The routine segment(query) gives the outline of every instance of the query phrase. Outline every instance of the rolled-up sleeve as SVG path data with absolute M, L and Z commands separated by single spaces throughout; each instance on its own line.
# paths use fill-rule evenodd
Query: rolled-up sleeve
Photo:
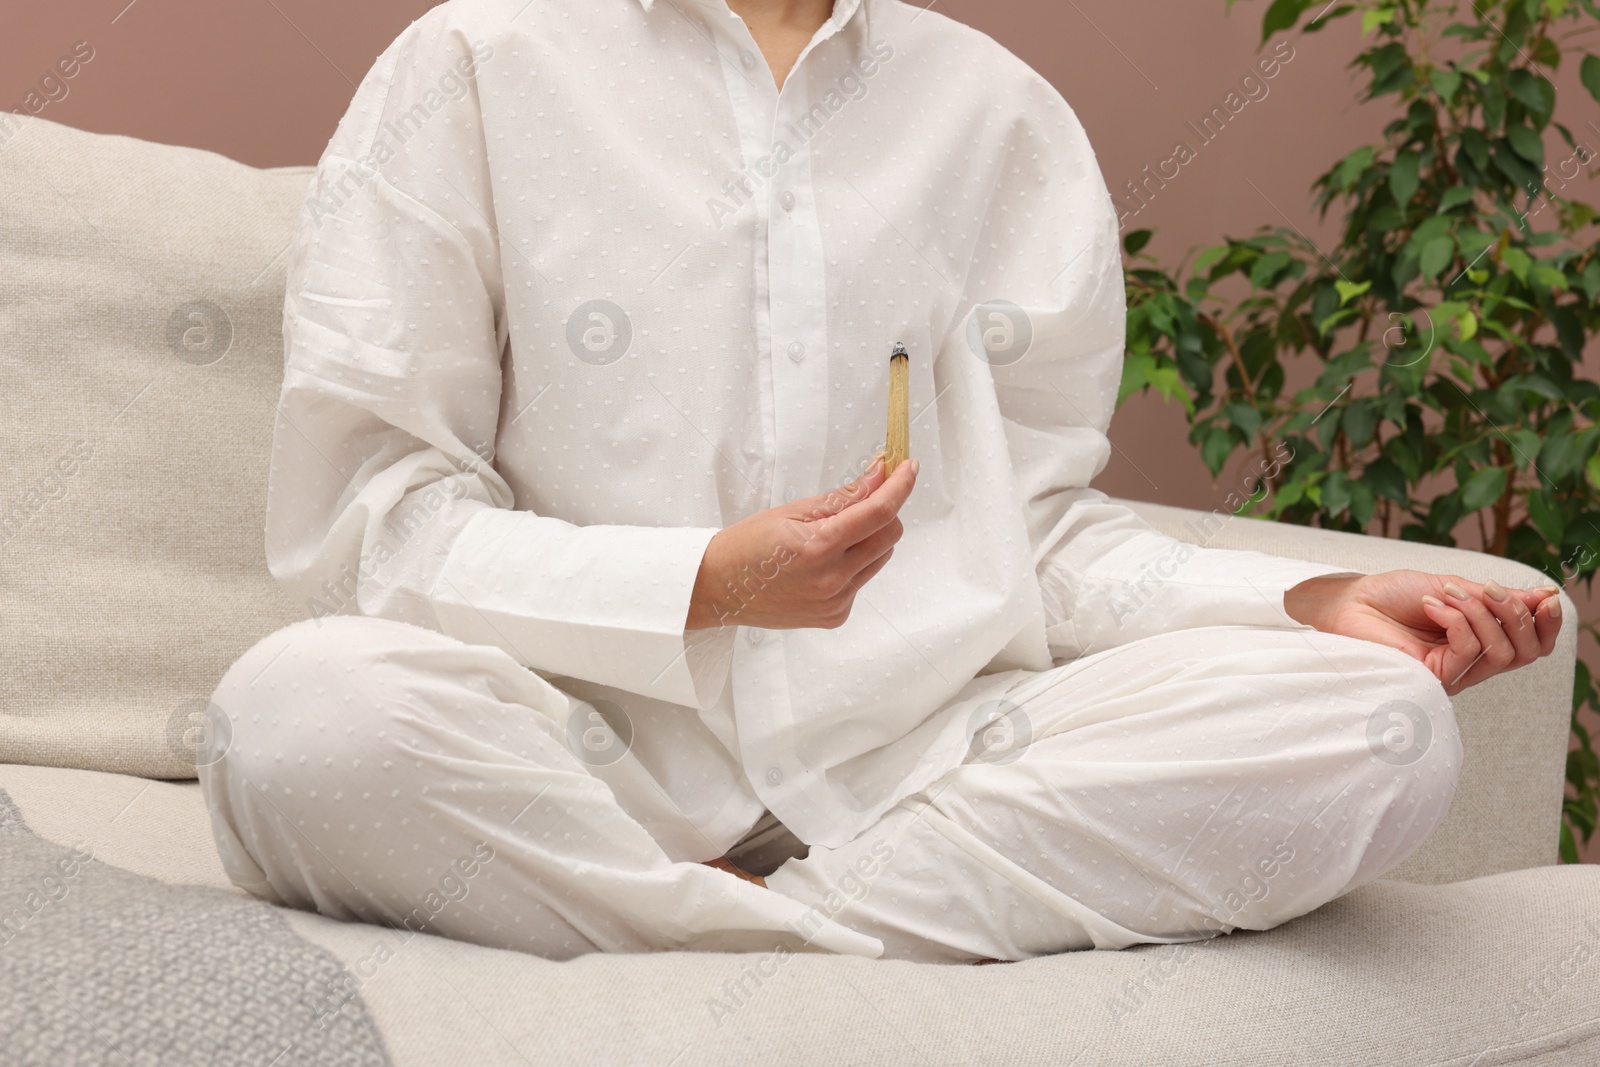
M 1014 206 L 992 223 L 974 274 L 987 294 L 1006 293 L 1032 341 L 1023 357 L 991 368 L 1025 514 L 1045 611 L 1047 643 L 1055 659 L 1074 658 L 1171 630 L 1222 624 L 1308 629 L 1284 611 L 1284 591 L 1310 577 L 1355 571 L 1252 551 L 1202 547 L 1160 533 L 1127 507 L 1088 486 L 1106 465 L 1111 448 L 1107 432 L 1116 403 L 1125 344 L 1126 312 L 1118 217 L 1086 135 L 1068 105 L 1041 79 L 1032 115 L 1041 116 L 1025 133 L 1035 150 L 1031 165 L 1010 175 L 995 199 Z M 979 305 L 975 314 L 992 314 L 994 305 Z
M 397 154 L 373 152 L 382 130 L 411 98 L 429 99 L 416 83 L 469 60 L 471 45 L 459 39 L 424 39 L 414 30 L 399 38 L 374 68 L 315 174 L 291 250 L 284 312 L 285 368 L 269 475 L 266 550 L 270 571 L 313 615 L 356 613 L 420 624 L 470 642 L 497 645 L 530 668 L 705 709 L 727 681 L 734 627 L 685 631 L 694 581 L 714 528 L 580 525 L 521 509 L 493 461 L 501 414 L 502 362 L 508 343 L 497 241 L 476 99 L 470 94 L 446 102 Z M 536 438 L 539 414 L 535 404 L 517 415 L 519 432 Z

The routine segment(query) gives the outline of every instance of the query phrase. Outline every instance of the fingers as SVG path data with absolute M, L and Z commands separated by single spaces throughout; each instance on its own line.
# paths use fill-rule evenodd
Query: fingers
M 1478 664 L 1472 668 L 1470 685 L 1509 668 L 1516 659 L 1516 651 L 1508 635 L 1483 601 L 1454 581 L 1444 583 L 1445 603 L 1461 612 L 1465 617 L 1481 647 Z
M 1560 591 L 1558 587 L 1551 585 L 1529 589 L 1509 589 L 1508 592 L 1521 599 L 1531 612 L 1536 610 L 1547 598 L 1558 595 Z
M 1509 589 L 1490 579 L 1480 585 L 1455 575 L 1432 575 L 1443 597 L 1422 596 L 1423 613 L 1445 633 L 1445 647 L 1435 651 L 1443 659 L 1436 670 L 1451 695 L 1509 669 L 1523 666 L 1553 652 L 1562 624 L 1560 590 L 1553 585 L 1530 589 Z
M 855 545 L 896 520 L 898 513 L 908 499 L 916 480 L 918 469 L 915 459 L 900 464 L 892 475 L 881 483 L 865 499 L 859 500 L 823 521 L 818 539 L 824 551 L 836 551 Z
M 867 582 L 886 566 L 893 553 L 892 546 L 861 570 L 847 583 L 842 595 L 853 598 Z
M 1516 589 L 1508 591 L 1521 600 L 1531 613 L 1540 648 L 1540 657 L 1552 653 L 1559 635 L 1562 623 L 1561 589 L 1553 584 L 1532 589 Z
M 844 587 L 825 604 L 826 614 L 821 626 L 828 629 L 837 628 L 847 622 L 853 610 L 854 601 L 861 588 L 887 564 L 893 553 L 892 548 L 845 583 Z
M 1547 597 L 1538 605 L 1534 613 L 1535 625 L 1539 638 L 1541 656 L 1550 654 L 1554 649 L 1562 624 L 1562 614 L 1561 597 L 1558 593 Z
M 840 594 L 851 596 L 886 565 L 896 543 L 900 540 L 904 530 L 903 525 L 897 517 L 884 527 L 845 551 L 843 558 L 843 571 L 847 576 Z
M 883 484 L 884 453 L 874 455 L 872 462 L 862 474 L 841 486 L 825 493 L 795 501 L 790 505 L 794 510 L 795 517 L 813 521 L 833 516 L 854 504 L 867 498 Z
M 1478 662 L 1482 647 L 1473 628 L 1463 612 L 1430 595 L 1424 595 L 1422 599 L 1423 611 L 1445 632 L 1446 642 L 1442 663 L 1438 673 L 1447 693 L 1452 695 L 1466 687 L 1466 676 Z
M 897 516 L 887 524 L 844 551 L 844 560 L 847 567 L 857 570 L 872 562 L 899 542 L 904 532 L 904 525 Z
M 1516 652 L 1512 667 L 1520 667 L 1552 652 L 1559 636 L 1562 623 L 1560 588 L 1554 585 L 1525 589 L 1505 588 L 1491 579 L 1480 585 L 1455 575 L 1441 576 L 1443 580 L 1464 589 L 1475 598 L 1481 599 L 1506 630 Z
M 1518 668 L 1534 661 L 1541 655 L 1539 636 L 1535 627 L 1533 615 L 1521 597 L 1512 596 L 1510 591 L 1492 580 L 1483 583 L 1481 601 L 1499 622 L 1513 649 L 1514 657 L 1505 669 Z

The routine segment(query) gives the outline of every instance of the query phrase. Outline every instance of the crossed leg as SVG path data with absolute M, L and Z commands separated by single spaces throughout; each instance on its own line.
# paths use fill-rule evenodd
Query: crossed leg
M 813 913 L 882 939 L 887 957 L 954 962 L 1014 960 L 1067 950 L 1195 940 L 1239 928 L 1264 930 L 1303 914 L 1393 869 L 1433 832 L 1449 808 L 1461 766 L 1461 746 L 1448 696 L 1428 670 L 1402 653 L 1376 644 L 1313 631 L 1208 627 L 1149 638 L 1030 677 L 1010 692 L 993 726 L 977 735 L 966 762 L 887 813 L 877 825 L 838 849 L 813 848 L 766 877 L 772 890 L 811 905 Z
M 210 701 L 228 717 L 232 734 L 222 758 L 198 770 L 222 864 L 233 882 L 265 900 L 342 919 L 359 920 L 561 959 L 596 951 L 633 952 L 673 949 L 769 951 L 774 945 L 873 956 L 880 950 L 873 940 L 831 923 L 817 939 L 794 933 L 805 907 L 708 865 L 672 860 L 591 764 L 579 759 L 568 725 L 586 706 L 522 666 L 498 647 L 468 644 L 427 629 L 382 619 L 338 617 L 297 623 L 266 637 L 228 669 Z
M 567 722 L 578 702 L 498 650 L 387 620 L 344 617 L 298 623 L 264 639 L 229 669 L 213 697 L 234 730 L 226 756 L 199 773 L 227 874 L 246 890 L 278 903 L 562 959 L 593 951 L 809 949 L 875 955 L 934 961 L 1017 959 L 1071 949 L 1191 940 L 1234 928 L 1268 929 L 1385 873 L 1417 847 L 1445 815 L 1461 763 L 1449 698 L 1424 667 L 1392 649 L 1314 632 L 1215 627 L 1147 639 L 1036 674 L 1020 673 L 995 724 L 979 733 L 967 760 L 839 849 L 813 848 L 767 875 L 767 889 L 698 863 L 671 860 L 611 787 L 569 749 Z

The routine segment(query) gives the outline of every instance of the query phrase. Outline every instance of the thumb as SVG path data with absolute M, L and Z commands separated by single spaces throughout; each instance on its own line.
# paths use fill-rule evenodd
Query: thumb
M 795 501 L 793 505 L 799 512 L 799 517 L 813 520 L 834 516 L 851 505 L 868 497 L 884 483 L 884 452 L 876 453 L 865 472 L 848 482 L 825 493 Z
M 1528 609 L 1533 613 L 1549 597 L 1559 595 L 1560 589 L 1553 585 L 1545 585 L 1531 589 L 1524 589 L 1508 588 L 1508 592 L 1521 598 Z

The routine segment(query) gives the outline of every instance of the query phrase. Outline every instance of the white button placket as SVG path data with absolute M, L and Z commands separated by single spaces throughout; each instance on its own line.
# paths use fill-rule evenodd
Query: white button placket
M 756 212 L 756 245 L 752 259 L 752 290 L 755 347 L 750 357 L 766 360 L 766 380 L 772 383 L 779 366 L 790 366 L 788 358 L 773 359 L 792 339 L 776 337 L 773 330 L 768 243 L 770 239 L 771 175 L 763 172 L 760 161 L 771 153 L 778 94 L 767 67 L 743 59 L 756 56 L 758 47 L 740 18 L 724 7 L 710 17 L 717 28 L 709 30 L 721 64 L 741 147 L 740 172 L 755 186 L 753 198 L 738 209 Z M 783 631 L 743 626 L 730 663 L 735 716 L 746 777 L 764 804 L 772 806 L 771 796 L 781 793 L 786 770 L 768 757 L 783 726 L 790 721 L 788 680 L 784 666 Z M 774 421 L 763 428 L 771 436 L 764 444 L 767 455 L 781 458 L 786 440 L 780 429 L 788 421 L 779 409 L 781 391 L 774 387 Z M 761 593 L 758 575 L 742 585 L 740 599 L 759 598 Z M 745 744 L 746 726 L 754 733 L 766 736 L 766 743 Z M 769 469 L 762 472 L 772 484 L 782 484 Z
M 775 461 L 770 480 L 768 506 L 779 506 L 785 486 L 818 487 L 826 480 L 821 469 L 828 416 L 826 297 L 822 239 L 812 192 L 808 139 L 795 134 L 810 105 L 805 71 L 818 63 L 812 54 L 839 31 L 830 20 L 802 52 L 779 93 L 773 85 L 770 70 L 759 62 L 753 71 L 744 63 L 745 56 L 759 56 L 759 48 L 740 17 L 719 20 L 733 40 L 718 46 L 744 153 L 744 171 L 757 186 L 751 205 L 766 247 L 757 249 L 755 293 L 769 361 Z
M 769 373 L 765 377 L 771 382 L 772 352 L 787 345 L 791 339 L 774 334 L 768 245 L 771 226 L 771 175 L 762 164 L 772 153 L 773 128 L 778 96 L 769 68 L 759 58 L 759 48 L 741 18 L 718 2 L 708 30 L 713 45 L 720 58 L 731 111 L 736 124 L 742 158 L 736 162 L 742 186 L 753 191 L 751 200 L 740 202 L 738 210 L 755 212 L 756 245 L 752 259 L 751 295 L 754 314 L 754 357 L 766 352 Z M 782 455 L 782 435 L 772 423 L 763 428 L 770 438 L 763 443 L 768 456 Z M 768 469 L 768 484 L 775 480 Z
M 756 248 L 754 290 L 757 303 L 758 336 L 764 345 L 770 379 L 774 463 L 770 483 L 770 507 L 816 491 L 825 478 L 821 468 L 827 429 L 828 375 L 824 265 L 821 234 L 812 191 L 809 147 L 792 132 L 809 106 L 805 72 L 810 54 L 838 30 L 830 21 L 802 53 L 779 93 L 767 71 L 758 66 L 753 78 L 738 57 L 758 48 L 743 21 L 736 17 L 725 24 L 735 42 L 719 50 L 744 153 L 745 172 L 759 185 L 749 208 L 756 211 L 762 247 Z M 781 741 L 793 720 L 782 630 L 751 629 L 732 659 L 732 682 L 741 753 L 747 777 L 767 805 L 780 815 L 786 799 L 798 795 L 822 810 L 837 809 L 838 799 Z M 761 166 L 771 156 L 775 167 Z
M 780 505 L 786 485 L 799 485 L 807 495 L 835 484 L 821 468 L 828 430 L 829 372 L 823 245 L 815 207 L 809 142 L 794 135 L 796 120 L 809 108 L 808 79 L 798 65 L 779 94 L 773 144 L 786 146 L 791 155 L 778 169 L 766 192 L 768 208 L 768 262 L 774 354 L 772 375 L 778 456 L 772 483 L 772 506 Z

